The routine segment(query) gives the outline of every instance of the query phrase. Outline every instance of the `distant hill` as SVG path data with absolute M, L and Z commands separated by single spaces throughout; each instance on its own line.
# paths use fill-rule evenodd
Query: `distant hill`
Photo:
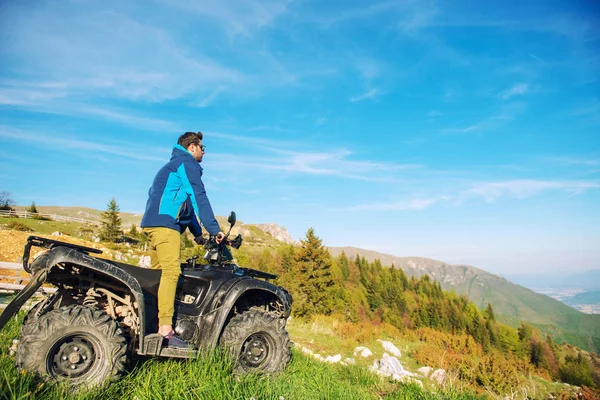
M 36 206 L 38 212 L 42 213 L 55 214 L 63 216 L 81 218 L 93 221 L 100 221 L 104 211 L 86 207 L 75 207 L 53 206 Z M 122 220 L 122 227 L 127 228 L 134 224 L 138 227 L 142 218 L 142 214 L 136 214 L 120 212 L 120 216 Z M 30 207 L 28 206 L 16 206 L 16 210 L 24 210 Z
M 564 301 L 565 303 L 573 305 L 580 304 L 600 304 L 600 291 L 589 291 L 591 292 L 586 292 L 578 294 L 572 297 L 565 298 Z
M 510 282 L 504 278 L 467 265 L 451 265 L 437 260 L 415 257 L 400 257 L 352 247 L 329 247 L 330 254 L 338 256 L 343 250 L 350 258 L 360 254 L 370 261 L 378 258 L 383 264 L 402 268 L 407 275 L 419 277 L 426 274 L 441 284 L 443 289 L 466 295 L 472 301 L 482 309 L 490 303 L 501 321 L 518 328 L 521 320 L 530 323 L 559 341 L 566 341 L 580 347 L 597 351 L 600 350 L 600 315 L 591 315 L 582 313 L 554 299 Z
M 578 288 L 589 291 L 596 290 L 600 290 L 600 269 L 595 269 L 581 272 L 553 274 L 552 273 L 532 274 L 515 274 L 505 275 L 510 281 L 532 289 L 541 288 L 553 288 L 557 289 Z

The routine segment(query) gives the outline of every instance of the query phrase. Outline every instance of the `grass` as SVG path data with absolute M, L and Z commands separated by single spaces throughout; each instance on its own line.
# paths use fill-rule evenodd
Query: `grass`
M 51 234 L 57 231 L 72 236 L 77 236 L 77 232 L 81 229 L 82 225 L 81 223 L 71 222 L 61 222 L 49 220 L 28 219 L 24 218 L 4 217 L 0 217 L 0 224 L 5 225 L 11 223 L 18 223 L 22 224 L 34 232 L 44 234 Z
M 408 399 L 439 400 L 443 399 L 462 400 L 472 400 L 486 398 L 473 393 L 448 390 L 440 392 L 428 391 L 414 385 L 406 385 L 377 376 L 358 366 L 331 365 L 314 361 L 294 350 L 291 363 L 285 371 L 276 377 L 257 375 L 236 376 L 231 374 L 231 360 L 221 352 L 216 351 L 192 360 L 149 359 L 140 361 L 118 382 L 98 389 L 73 391 L 63 385 L 46 382 L 30 374 L 17 371 L 14 365 L 14 358 L 7 353 L 13 338 L 17 337 L 23 314 L 12 320 L 0 333 L 0 400 L 49 399 L 139 399 L 228 399 L 275 399 L 387 399 L 391 400 Z

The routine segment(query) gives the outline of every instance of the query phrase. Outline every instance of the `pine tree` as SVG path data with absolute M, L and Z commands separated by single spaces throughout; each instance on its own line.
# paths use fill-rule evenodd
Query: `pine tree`
M 38 212 L 38 211 L 36 207 L 35 202 L 32 202 L 31 206 L 25 211 L 27 211 L 31 213 L 37 214 Z
M 119 215 L 119 207 L 116 202 L 114 196 L 109 203 L 106 211 L 102 215 L 102 228 L 100 234 L 101 238 L 106 241 L 117 242 L 121 240 L 123 235 L 122 230 L 122 221 Z
M 347 256 L 343 250 L 341 254 L 338 258 L 338 263 L 340 267 L 342 275 L 344 281 L 348 280 L 350 274 L 349 265 L 349 260 Z
M 486 309 L 486 310 L 484 314 L 487 318 L 487 319 L 491 321 L 495 321 L 496 320 L 494 312 L 491 304 L 489 302 Z
M 314 231 L 311 227 L 306 234 L 306 239 L 302 241 L 302 247 L 298 249 L 295 255 L 295 260 L 297 275 L 299 283 L 298 288 L 298 297 L 299 303 L 296 308 L 296 314 L 300 316 L 308 316 L 316 314 L 322 314 L 329 315 L 334 311 L 339 300 L 336 295 L 339 289 L 336 284 L 332 271 L 333 262 L 329 253 L 324 247 L 320 238 L 315 235 Z

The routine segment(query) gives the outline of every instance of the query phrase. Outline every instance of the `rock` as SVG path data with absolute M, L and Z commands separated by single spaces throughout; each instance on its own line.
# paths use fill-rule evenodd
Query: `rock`
M 151 260 L 150 256 L 140 256 L 138 264 L 138 266 L 145 268 L 149 268 L 151 265 Z
M 295 245 L 299 243 L 289 234 L 286 228 L 285 228 L 273 223 L 267 224 L 256 224 L 256 227 L 271 235 L 276 239 L 285 243 Z
M 56 232 L 51 233 L 51 236 L 62 236 L 61 232 L 56 231 Z
M 381 342 L 383 347 L 385 351 L 389 353 L 395 357 L 401 357 L 401 353 L 400 351 L 395 345 L 388 341 L 384 341 L 379 339 L 377 341 Z
M 425 377 L 429 377 L 429 376 L 433 370 L 433 368 L 428 366 L 425 366 L 420 368 L 416 371 L 420 374 Z
M 401 375 L 414 376 L 412 372 L 405 370 L 398 359 L 386 353 L 384 353 L 382 357 L 378 362 L 378 368 L 381 372 L 387 376 L 397 375 Z
M 306 354 L 310 356 L 314 355 L 313 354 L 313 351 L 307 348 L 303 347 L 301 347 L 301 351 Z
M 362 358 L 366 358 L 372 355 L 373 353 L 367 348 L 363 346 L 359 346 L 355 348 L 354 352 L 354 356 L 360 355 Z
M 340 362 L 342 357 L 341 354 L 338 354 L 334 356 L 330 356 L 326 357 L 324 361 L 330 363 L 338 363 Z
M 313 357 L 319 361 L 321 361 L 322 362 L 326 360 L 319 354 L 313 354 Z
M 99 243 L 100 242 L 100 238 L 96 238 L 95 237 L 94 242 Z
M 355 365 L 356 363 L 354 358 L 346 358 L 344 361 L 346 364 Z
M 446 370 L 442 369 L 437 369 L 430 375 L 429 379 L 435 381 L 438 385 L 442 385 L 447 378 Z

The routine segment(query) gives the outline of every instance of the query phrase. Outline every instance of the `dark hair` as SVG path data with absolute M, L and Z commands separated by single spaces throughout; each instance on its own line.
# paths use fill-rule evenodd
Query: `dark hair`
M 185 133 L 179 137 L 177 143 L 183 147 L 187 149 L 190 145 L 194 144 L 198 144 L 202 140 L 203 136 L 202 132 L 187 132 Z

